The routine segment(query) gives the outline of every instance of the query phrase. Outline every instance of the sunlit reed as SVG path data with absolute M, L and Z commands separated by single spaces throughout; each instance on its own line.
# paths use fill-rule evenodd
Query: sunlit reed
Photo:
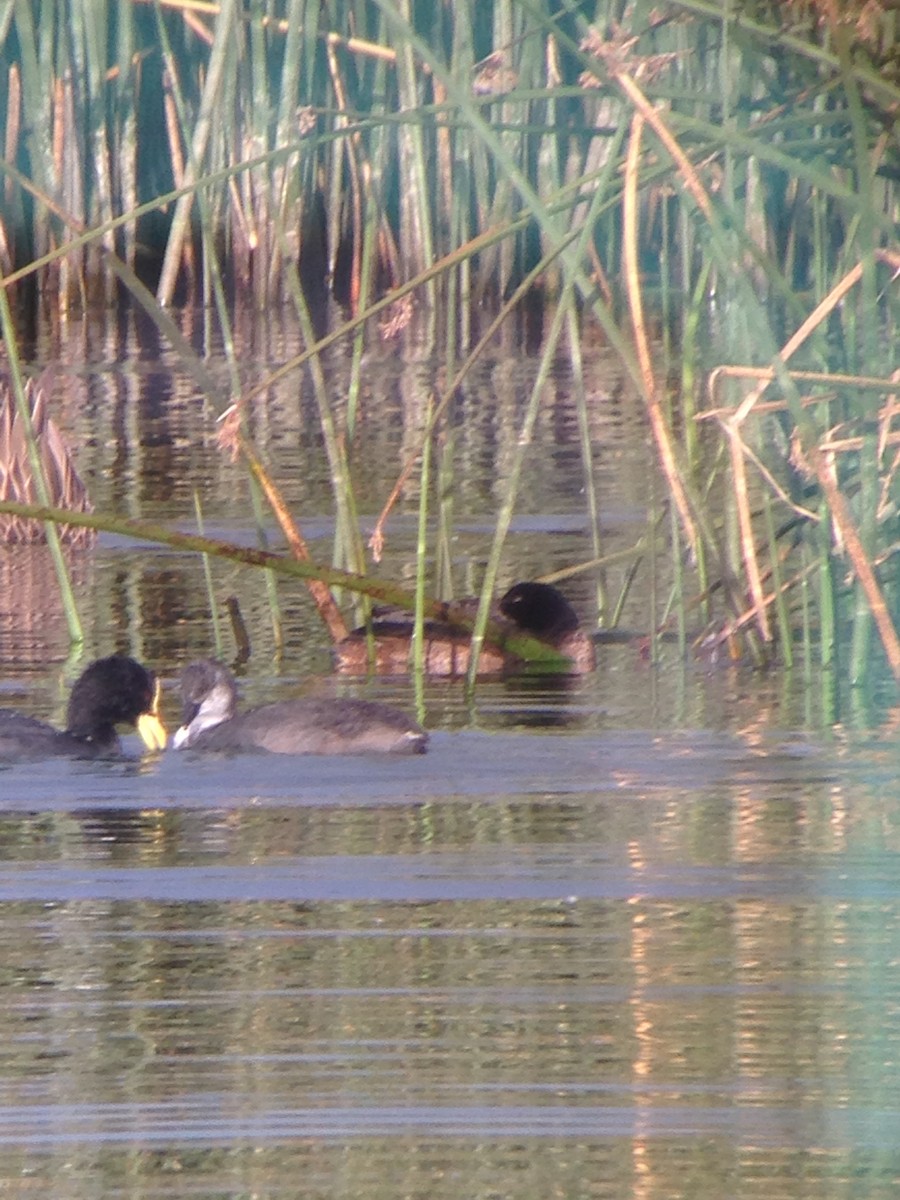
M 480 350 L 470 344 L 473 303 L 489 303 L 505 316 L 526 289 L 546 303 L 548 348 L 556 343 L 561 312 L 575 386 L 592 557 L 602 556 L 579 331 L 600 328 L 644 402 L 660 467 L 687 556 L 676 587 L 686 609 L 703 616 L 696 643 L 731 643 L 758 663 L 789 658 L 795 587 L 807 565 L 776 534 L 805 489 L 821 493 L 817 509 L 794 529 L 795 545 L 815 548 L 820 570 L 816 619 L 802 603 L 804 644 L 818 635 L 820 662 L 833 663 L 845 644 L 850 678 L 866 678 L 874 629 L 893 672 L 900 677 L 900 647 L 891 613 L 897 608 L 894 417 L 900 155 L 892 132 L 899 103 L 894 16 L 888 3 L 630 6 L 599 0 L 593 12 L 519 0 L 417 7 L 404 0 L 240 4 L 91 6 L 76 0 L 0 8 L 0 127 L 3 131 L 0 268 L 21 311 L 36 300 L 67 310 L 128 291 L 149 313 L 208 395 L 204 370 L 166 319 L 168 305 L 211 303 L 226 334 L 231 304 L 292 304 L 304 328 L 305 350 L 259 386 L 306 365 L 327 453 L 337 517 L 333 562 L 356 576 L 368 568 L 358 526 L 348 445 L 354 433 L 364 348 L 376 336 L 402 337 L 411 304 L 439 337 L 458 380 Z M 347 404 L 328 394 L 319 355 L 339 338 L 353 339 L 354 366 Z M 484 616 L 519 487 L 520 463 L 507 480 L 484 578 Z M 446 551 L 451 521 L 439 506 L 434 526 L 443 542 L 432 587 L 452 586 Z M 340 299 L 346 323 L 324 330 L 317 317 L 323 294 Z M 440 496 L 452 471 L 452 443 L 442 444 L 433 474 Z M 419 454 L 437 437 L 453 385 L 436 402 Z M 252 405 L 232 370 L 232 403 Z M 597 576 L 598 613 L 612 620 Z M 714 369 L 731 370 L 719 394 Z

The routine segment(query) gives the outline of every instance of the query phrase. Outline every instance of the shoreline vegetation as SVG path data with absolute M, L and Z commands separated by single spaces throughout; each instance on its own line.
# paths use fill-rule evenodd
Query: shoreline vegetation
M 507 466 L 473 632 L 481 644 L 551 362 L 565 354 L 577 385 L 586 517 L 593 532 L 592 558 L 569 569 L 596 577 L 598 626 L 614 630 L 624 590 L 646 586 L 651 655 L 657 638 L 700 628 L 694 649 L 728 652 L 758 664 L 818 661 L 862 686 L 880 654 L 900 680 L 897 371 L 900 252 L 900 61 L 897 7 L 872 0 L 565 4 L 501 0 L 415 7 L 407 0 L 361 2 L 142 0 L 107 7 L 80 0 L 0 0 L 0 322 L 10 394 L 23 423 L 30 412 L 23 369 L 35 328 L 46 316 L 123 303 L 140 306 L 218 416 L 221 446 L 247 469 L 260 503 L 271 506 L 296 560 L 309 559 L 299 526 L 246 428 L 255 398 L 279 378 L 306 366 L 328 461 L 337 525 L 332 569 L 311 570 L 313 597 L 334 640 L 346 624 L 329 588 L 372 593 L 390 495 L 369 546 L 360 537 L 349 453 L 365 348 L 372 339 L 392 339 L 401 354 L 409 322 L 426 320 L 447 367 L 420 445 L 400 472 L 420 476 L 420 530 L 415 590 L 382 584 L 422 622 L 431 596 L 453 578 L 444 548 L 448 516 L 433 458 L 451 403 L 493 335 L 529 304 L 538 306 L 544 330 L 535 382 L 524 404 L 517 454 Z M 596 494 L 580 346 L 587 328 L 600 331 L 642 397 L 667 499 L 624 568 L 618 597 L 601 584 L 606 555 Z M 245 392 L 234 361 L 226 398 L 172 320 L 172 307 L 203 305 L 215 314 L 227 349 L 235 307 L 290 306 L 301 325 L 307 347 Z M 339 339 L 353 346 L 352 382 L 340 405 L 328 394 L 320 357 Z M 665 598 L 643 580 L 663 540 L 671 585 Z M 493 315 L 476 337 L 473 312 Z M 38 510 L 54 507 L 46 484 Z M 322 318 L 335 299 L 341 319 Z

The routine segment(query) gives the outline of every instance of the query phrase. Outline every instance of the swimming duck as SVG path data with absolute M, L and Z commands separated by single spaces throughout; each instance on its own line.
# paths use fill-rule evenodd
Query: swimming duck
M 503 635 L 496 643 L 484 642 L 479 659 L 479 675 L 493 675 L 511 672 L 522 667 L 524 660 L 504 646 L 505 638 L 517 634 L 526 634 L 545 643 L 570 661 L 562 673 L 582 674 L 594 669 L 596 662 L 594 641 L 580 628 L 577 613 L 554 585 L 532 581 L 515 583 L 492 608 L 491 617 Z M 391 606 L 375 606 L 372 611 L 371 627 L 374 640 L 374 654 L 371 662 L 366 627 L 357 628 L 336 645 L 334 653 L 337 671 L 350 674 L 404 674 L 410 669 L 413 622 L 410 612 Z M 424 623 L 424 669 L 427 674 L 438 676 L 455 676 L 467 673 L 469 661 L 470 633 L 439 619 L 427 619 Z M 478 599 L 466 598 L 453 607 L 474 619 Z
M 183 723 L 173 737 L 174 748 L 221 751 L 247 751 L 260 750 L 288 754 L 424 753 L 429 735 L 401 710 L 377 702 L 345 698 L 318 698 L 286 700 L 265 705 L 240 714 L 236 710 L 237 690 L 233 676 L 221 662 L 211 658 L 190 663 L 182 672 Z
M 134 659 L 123 655 L 113 655 L 96 661 L 89 665 L 75 683 L 70 694 L 65 730 L 59 730 L 44 722 L 7 708 L 0 709 L 0 760 L 36 760 L 58 756 L 80 759 L 96 759 L 116 756 L 122 751 L 115 726 L 121 724 L 134 725 L 148 749 L 162 749 L 166 742 L 166 733 L 158 714 L 159 685 L 153 674 Z

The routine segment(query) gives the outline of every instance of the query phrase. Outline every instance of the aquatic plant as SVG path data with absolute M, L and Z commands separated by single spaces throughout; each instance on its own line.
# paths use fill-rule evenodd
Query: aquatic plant
M 472 337 L 472 306 L 489 303 L 507 320 L 526 292 L 546 302 L 546 351 L 521 427 L 522 456 L 512 465 L 488 562 L 476 637 L 480 637 L 550 355 L 569 353 L 579 398 L 586 508 L 594 531 L 599 525 L 579 340 L 585 325 L 600 327 L 642 396 L 671 506 L 672 599 L 684 639 L 687 613 L 701 614 L 700 640 L 762 661 L 790 656 L 795 627 L 816 640 L 822 662 L 832 662 L 849 630 L 849 677 L 865 677 L 873 628 L 899 678 L 900 648 L 896 635 L 894 365 L 897 307 L 900 68 L 896 59 L 895 12 L 874 0 L 821 0 L 733 5 L 702 0 L 550 5 L 546 0 L 413 6 L 406 0 L 344 0 L 325 9 L 310 0 L 104 5 L 48 0 L 40 5 L 0 3 L 0 118 L 5 136 L 0 275 L 22 306 L 39 280 L 41 301 L 64 308 L 125 290 L 150 313 L 204 389 L 203 369 L 175 338 L 166 308 L 176 303 L 214 303 L 226 335 L 232 303 L 293 305 L 306 330 L 307 349 L 247 392 L 232 384 L 233 444 L 278 512 L 277 487 L 242 428 L 255 396 L 282 375 L 309 363 L 339 517 L 334 562 L 357 574 L 364 568 L 346 442 L 354 421 L 354 390 L 340 411 L 325 393 L 317 361 L 337 338 L 352 341 L 358 369 L 367 338 L 402 338 L 416 312 L 444 343 L 451 382 L 435 399 L 421 446 L 404 471 L 428 471 L 426 448 L 485 343 Z M 601 623 L 614 622 L 617 607 L 600 584 L 603 541 L 595 531 L 592 557 Z M 811 575 L 820 581 L 816 621 L 790 598 Z M 345 307 L 339 323 L 322 323 L 323 281 Z M 431 547 L 420 537 L 419 614 Z M 667 619 L 648 603 L 648 624 L 657 632 Z M 638 583 L 629 563 L 621 588 Z

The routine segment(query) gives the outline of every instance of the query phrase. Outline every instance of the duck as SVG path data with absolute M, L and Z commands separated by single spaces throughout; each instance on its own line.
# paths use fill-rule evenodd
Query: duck
M 183 704 L 183 723 L 173 736 L 173 748 L 203 751 L 261 751 L 298 755 L 328 755 L 373 753 L 414 754 L 425 752 L 429 735 L 403 711 L 383 703 L 353 698 L 322 698 L 292 699 L 266 704 L 241 713 L 237 712 L 237 688 L 233 675 L 218 659 L 208 658 L 189 663 L 181 673 L 180 682 Z
M 478 676 L 500 675 L 515 672 L 525 665 L 522 658 L 504 645 L 508 637 L 524 634 L 540 641 L 569 661 L 557 674 L 584 674 L 596 668 L 594 640 L 580 627 L 578 616 L 566 597 L 553 585 L 537 581 L 521 581 L 514 584 L 491 608 L 491 618 L 501 635 L 495 642 L 484 642 L 478 661 Z M 371 619 L 372 648 L 365 625 L 355 629 L 334 647 L 334 661 L 338 673 L 392 675 L 407 674 L 412 662 L 413 619 L 410 613 L 393 606 L 374 606 Z M 468 672 L 471 634 L 442 618 L 428 618 L 424 623 L 423 657 L 425 674 L 444 677 L 464 675 Z M 454 613 L 474 620 L 478 598 L 466 598 L 453 605 Z
M 115 758 L 121 755 L 121 747 L 116 728 L 119 724 L 135 726 L 148 750 L 162 750 L 168 738 L 158 712 L 159 682 L 151 671 L 131 657 L 116 654 L 96 660 L 87 667 L 73 685 L 68 703 L 65 729 L 60 730 L 47 723 L 9 708 L 0 708 L 0 761 L 38 760 L 62 757 L 77 759 Z

